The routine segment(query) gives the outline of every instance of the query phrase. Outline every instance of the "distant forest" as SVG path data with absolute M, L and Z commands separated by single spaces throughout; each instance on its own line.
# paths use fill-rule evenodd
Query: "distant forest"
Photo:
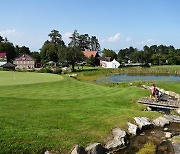
M 100 45 L 96 36 L 90 36 L 87 34 L 79 34 L 76 29 L 70 38 L 70 42 L 67 46 L 62 39 L 62 35 L 60 34 L 58 30 L 52 30 L 50 34 L 49 33 L 50 40 L 45 40 L 45 41 L 40 50 L 40 52 L 37 51 L 31 52 L 29 48 L 30 47 L 14 45 L 11 41 L 10 43 L 7 38 L 0 37 L 0 52 L 7 52 L 7 59 L 9 63 L 16 57 L 24 53 L 31 55 L 37 63 L 41 63 L 44 64 L 49 61 L 59 62 L 66 61 L 70 61 L 72 65 L 75 65 L 75 62 L 83 61 L 85 57 L 83 56 L 82 52 L 83 50 L 98 51 L 102 57 L 111 57 L 111 60 L 115 59 L 121 63 L 129 63 L 127 62 L 136 63 L 143 63 L 147 64 L 150 63 L 153 65 L 180 65 L 180 49 L 175 49 L 172 45 L 168 46 L 164 45 L 155 45 L 149 46 L 145 45 L 142 50 L 138 50 L 137 48 L 131 47 L 123 49 L 120 49 L 118 53 L 110 49 L 103 49 L 102 51 Z

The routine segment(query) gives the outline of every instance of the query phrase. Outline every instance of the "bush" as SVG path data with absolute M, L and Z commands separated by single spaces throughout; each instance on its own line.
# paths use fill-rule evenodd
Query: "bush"
M 38 71 L 40 73 L 53 73 L 53 71 L 51 69 L 47 68 L 43 68 Z
M 59 68 L 58 68 L 52 72 L 55 74 L 61 74 L 62 72 L 63 71 Z

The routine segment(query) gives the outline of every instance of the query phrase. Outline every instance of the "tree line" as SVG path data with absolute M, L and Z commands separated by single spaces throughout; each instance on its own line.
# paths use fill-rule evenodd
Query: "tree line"
M 75 29 L 70 39 L 70 43 L 66 46 L 63 40 L 62 41 L 62 36 L 59 32 L 58 30 L 52 30 L 50 34 L 48 35 L 50 38 L 50 40 L 45 41 L 41 49 L 40 50 L 40 54 L 42 59 L 42 63 L 45 64 L 49 61 L 52 61 L 60 63 L 66 62 L 70 63 L 72 67 L 72 71 L 74 71 L 74 67 L 76 62 L 82 62 L 85 58 L 82 52 L 82 51 L 87 50 L 93 51 L 92 50 L 100 51 L 100 45 L 96 36 L 90 36 L 87 34 L 79 34 Z
M 0 52 L 6 52 L 7 54 L 7 60 L 8 62 L 12 62 L 15 58 L 16 57 L 24 53 L 31 55 L 35 60 L 36 63 L 40 63 L 44 65 L 49 61 L 53 61 L 57 63 L 62 63 L 66 62 L 71 64 L 72 66 L 72 70 L 74 70 L 75 63 L 83 61 L 85 58 L 82 52 L 82 51 L 86 50 L 95 51 L 100 51 L 100 45 L 96 36 L 89 36 L 89 34 L 79 34 L 75 29 L 70 39 L 70 43 L 66 46 L 64 41 L 62 40 L 62 36 L 59 32 L 58 30 L 52 30 L 48 36 L 49 36 L 50 40 L 46 40 L 42 46 L 40 50 L 40 52 L 30 52 L 29 48 L 25 46 L 19 47 L 18 45 L 14 46 L 13 43 L 9 42 L 7 39 L 0 36 Z
M 103 55 L 101 56 L 105 57 L 109 57 L 113 58 L 111 60 L 115 58 L 116 59 L 121 63 L 129 63 L 127 62 L 136 63 L 143 63 L 147 64 L 150 63 L 153 65 L 180 65 L 180 49 L 175 49 L 171 44 L 170 46 L 160 45 L 159 46 L 155 45 L 149 46 L 145 45 L 143 48 L 143 50 L 139 50 L 136 48 L 131 47 L 123 49 L 120 49 L 118 53 L 116 55 L 116 52 L 112 50 L 106 49 L 105 49 L 102 51 Z
M 101 52 L 100 44 L 96 36 L 89 36 L 89 34 L 80 34 L 75 29 L 70 38 L 70 44 L 66 45 L 62 38 L 62 36 L 58 30 L 52 30 L 48 35 L 50 39 L 45 41 L 40 50 L 40 52 L 34 51 L 36 52 L 31 52 L 29 48 L 25 46 L 21 46 L 15 45 L 14 47 L 13 43 L 9 42 L 7 38 L 0 37 L 0 52 L 7 52 L 7 61 L 10 62 L 20 55 L 24 53 L 31 55 L 35 60 L 36 63 L 40 63 L 44 65 L 49 61 L 53 61 L 60 64 L 66 62 L 72 65 L 72 70 L 74 70 L 75 62 L 82 62 L 85 58 L 82 51 L 86 50 L 95 51 Z M 102 49 L 102 57 L 111 57 L 111 60 L 115 59 L 121 63 L 126 63 L 130 62 L 135 63 L 143 63 L 147 64 L 150 63 L 153 65 L 174 65 L 172 64 L 179 65 L 180 63 L 180 49 L 176 49 L 172 46 L 159 45 L 159 46 L 155 45 L 149 46 L 145 45 L 142 50 L 138 50 L 137 48 L 131 47 L 123 49 L 120 49 L 118 53 L 110 49 Z

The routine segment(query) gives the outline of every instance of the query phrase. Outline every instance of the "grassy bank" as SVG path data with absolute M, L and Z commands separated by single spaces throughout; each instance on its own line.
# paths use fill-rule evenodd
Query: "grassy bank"
M 0 153 L 42 153 L 46 150 L 54 149 L 62 153 L 66 153 L 71 149 L 73 145 L 78 143 L 85 146 L 89 143 L 95 142 L 99 142 L 103 144 L 105 139 L 110 135 L 111 129 L 118 126 L 127 129 L 127 121 L 132 121 L 134 116 L 146 116 L 152 118 L 158 117 L 159 113 L 143 112 L 142 107 L 135 102 L 141 97 L 150 95 L 147 91 L 128 85 L 124 86 L 107 87 L 107 86 L 96 85 L 91 83 L 81 82 L 69 77 L 48 74 L 48 81 L 45 82 L 37 81 L 38 75 L 41 80 L 45 74 L 32 75 L 28 73 L 20 74 L 16 71 L 16 79 L 15 77 L 16 84 L 14 84 L 14 80 L 7 85 L 7 80 L 5 77 L 13 76 L 13 72 L 3 72 L 0 77 L 0 86 L 1 90 L 0 101 L 0 137 L 1 135 L 0 144 Z M 25 79 L 22 82 L 18 82 L 23 75 Z

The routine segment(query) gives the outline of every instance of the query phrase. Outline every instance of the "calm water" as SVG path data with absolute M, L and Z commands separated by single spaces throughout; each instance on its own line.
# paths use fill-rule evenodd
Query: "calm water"
M 117 75 L 113 75 L 100 78 L 95 82 L 97 82 L 101 83 L 106 82 L 104 83 L 109 82 L 133 82 L 144 81 L 149 82 L 147 81 L 160 82 L 180 82 L 180 75 L 174 76 L 176 75 L 134 75 L 124 74 L 121 74 Z

